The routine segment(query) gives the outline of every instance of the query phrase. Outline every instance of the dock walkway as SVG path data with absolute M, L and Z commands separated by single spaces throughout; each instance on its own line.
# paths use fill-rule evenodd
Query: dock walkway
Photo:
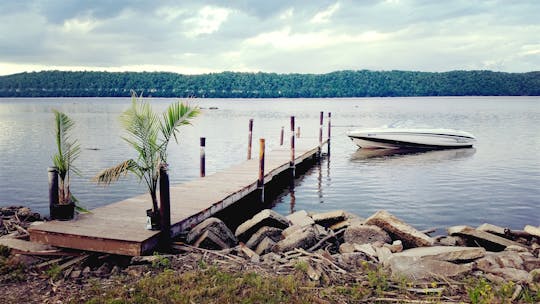
M 150 196 L 146 193 L 141 195 L 91 210 L 91 213 L 81 214 L 77 216 L 76 220 L 66 221 L 51 221 L 29 228 L 30 241 L 61 247 L 125 255 L 135 256 L 150 253 L 157 246 L 160 231 L 145 230 L 146 216 L 146 210 L 152 207 Z M 249 194 L 257 190 L 259 159 L 254 158 L 214 174 L 170 187 L 171 233 L 173 237 L 190 228 L 219 211 L 233 204 Z M 289 148 L 280 147 L 265 154 L 265 173 L 264 180 L 265 184 L 281 173 L 290 168 L 291 152 Z M 295 166 L 316 155 L 320 148 L 318 140 L 306 138 L 297 141 L 295 152 Z M 324 140 L 323 145 L 328 141 Z

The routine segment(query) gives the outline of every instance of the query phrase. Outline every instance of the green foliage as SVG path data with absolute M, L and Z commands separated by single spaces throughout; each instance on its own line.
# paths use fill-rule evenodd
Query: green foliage
M 157 198 L 156 196 L 158 183 L 160 165 L 167 162 L 167 147 L 172 136 L 177 140 L 178 127 L 185 125 L 190 124 L 190 121 L 198 115 L 199 111 L 197 107 L 193 107 L 179 102 L 174 103 L 168 107 L 161 117 L 154 113 L 149 103 L 143 99 L 142 94 L 138 95 L 132 90 L 132 106 L 120 115 L 120 120 L 123 127 L 127 132 L 127 136 L 122 138 L 136 151 L 138 157 L 135 159 L 128 159 L 115 166 L 104 170 L 94 177 L 95 182 L 106 184 L 110 184 L 130 172 L 136 175 L 140 180 L 144 180 L 151 196 L 154 211 L 158 211 Z
M 59 279 L 62 273 L 62 271 L 58 264 L 54 264 L 47 270 L 45 272 L 46 275 L 53 280 L 55 280 Z
M 70 137 L 75 124 L 66 114 L 53 109 L 54 114 L 55 136 L 57 151 L 53 156 L 53 164 L 58 169 L 59 179 L 59 204 L 68 204 L 77 200 L 72 195 L 70 189 L 70 184 L 71 174 L 74 173 L 78 174 L 78 169 L 73 164 L 80 154 L 80 146 L 77 140 Z
M 11 282 L 17 282 L 24 281 L 26 277 L 26 268 L 24 264 L 19 262 L 18 260 L 13 258 L 8 255 L 4 256 L 5 255 L 0 255 L 0 283 Z
M 157 269 L 170 269 L 171 265 L 171 261 L 167 258 L 163 256 L 158 253 L 154 253 L 154 255 L 156 258 L 156 260 L 152 261 L 152 268 Z
M 155 97 L 195 97 L 218 98 L 276 98 L 285 97 L 289 98 L 302 97 L 308 98 L 329 97 L 382 97 L 407 96 L 540 96 L 540 72 L 518 73 L 510 73 L 486 71 L 453 71 L 440 73 L 407 71 L 378 71 L 360 70 L 358 71 L 339 71 L 326 74 L 293 74 L 225 72 L 199 75 L 185 75 L 162 72 L 144 72 L 140 73 L 128 72 L 117 73 L 103 72 L 74 72 L 52 71 L 24 73 L 0 76 L 0 97 L 126 97 L 130 95 L 130 90 L 144 91 Z

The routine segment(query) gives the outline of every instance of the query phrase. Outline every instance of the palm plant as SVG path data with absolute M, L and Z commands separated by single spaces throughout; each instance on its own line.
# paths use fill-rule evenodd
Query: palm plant
M 76 202 L 70 190 L 71 173 L 79 174 L 78 169 L 72 164 L 79 156 L 81 151 L 79 143 L 76 139 L 71 138 L 70 134 L 75 125 L 73 121 L 65 114 L 56 110 L 53 110 L 55 117 L 55 136 L 57 148 L 57 152 L 53 156 L 53 165 L 57 168 L 59 176 L 59 199 L 58 204 L 65 205 Z
M 113 167 L 104 170 L 93 178 L 100 184 L 110 184 L 130 172 L 136 175 L 140 180 L 144 180 L 148 188 L 152 201 L 154 213 L 158 211 L 157 196 L 157 189 L 159 174 L 159 164 L 167 162 L 167 146 L 172 137 L 178 142 L 177 134 L 180 126 L 190 124 L 190 121 L 199 114 L 199 109 L 180 102 L 175 103 L 170 105 L 162 115 L 161 120 L 158 114 L 154 113 L 149 103 L 143 99 L 142 94 L 139 96 L 132 90 L 132 106 L 120 115 L 120 121 L 123 127 L 127 132 L 129 136 L 123 138 L 130 146 L 134 148 L 138 155 L 137 159 L 128 159 Z

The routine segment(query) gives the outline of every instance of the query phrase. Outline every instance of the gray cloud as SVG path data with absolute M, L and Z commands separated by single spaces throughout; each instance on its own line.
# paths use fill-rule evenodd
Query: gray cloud
M 0 2 L 0 10 L 4 16 L 0 26 L 0 73 L 5 74 L 27 70 L 58 68 L 62 69 L 165 70 L 189 73 L 230 70 L 278 72 L 321 73 L 343 69 L 408 70 L 441 71 L 460 69 L 488 69 L 504 71 L 527 71 L 540 70 L 540 22 L 536 15 L 540 8 L 539 1 L 429 1 L 425 0 L 335 1 L 330 0 L 318 1 L 301 0 L 295 1 L 234 1 L 216 0 L 176 2 L 172 1 L 126 0 L 108 1 L 26 0 Z

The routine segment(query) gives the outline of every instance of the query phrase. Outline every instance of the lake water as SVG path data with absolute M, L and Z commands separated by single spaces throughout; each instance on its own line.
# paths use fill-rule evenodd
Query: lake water
M 332 138 L 331 157 L 316 165 L 297 181 L 294 193 L 284 192 L 274 202 L 276 211 L 286 214 L 294 210 L 322 211 L 343 209 L 365 217 L 380 209 L 385 209 L 421 229 L 461 224 L 476 225 L 486 222 L 521 230 L 525 224 L 540 225 L 540 97 L 432 97 L 424 98 L 283 99 L 196 99 L 189 101 L 205 109 L 192 126 L 182 127 L 180 143 L 169 146 L 170 179 L 173 184 L 197 178 L 199 173 L 199 137 L 207 137 L 207 175 L 241 162 L 246 158 L 248 120 L 254 118 L 254 140 L 265 137 L 267 148 L 278 147 L 281 125 L 288 129 L 290 116 L 295 115 L 303 137 L 318 137 L 319 111 L 328 112 L 332 113 Z M 78 165 L 83 175 L 74 180 L 71 189 L 85 207 L 90 209 L 146 192 L 144 186 L 131 177 L 108 187 L 96 186 L 89 179 L 103 169 L 135 155 L 123 140 L 117 116 L 131 104 L 128 98 L 71 98 L 55 99 L 35 98 L 30 99 L 0 99 L 0 205 L 26 205 L 43 214 L 48 213 L 47 167 L 51 165 L 51 156 L 54 152 L 53 117 L 52 108 L 66 112 L 77 124 L 75 132 L 83 149 Z M 478 138 L 474 149 L 440 151 L 399 155 L 372 157 L 356 147 L 345 135 L 346 131 L 359 127 L 378 127 L 393 124 L 404 126 L 425 126 L 461 129 L 472 133 Z M 151 99 L 154 109 L 161 112 L 173 99 Z

